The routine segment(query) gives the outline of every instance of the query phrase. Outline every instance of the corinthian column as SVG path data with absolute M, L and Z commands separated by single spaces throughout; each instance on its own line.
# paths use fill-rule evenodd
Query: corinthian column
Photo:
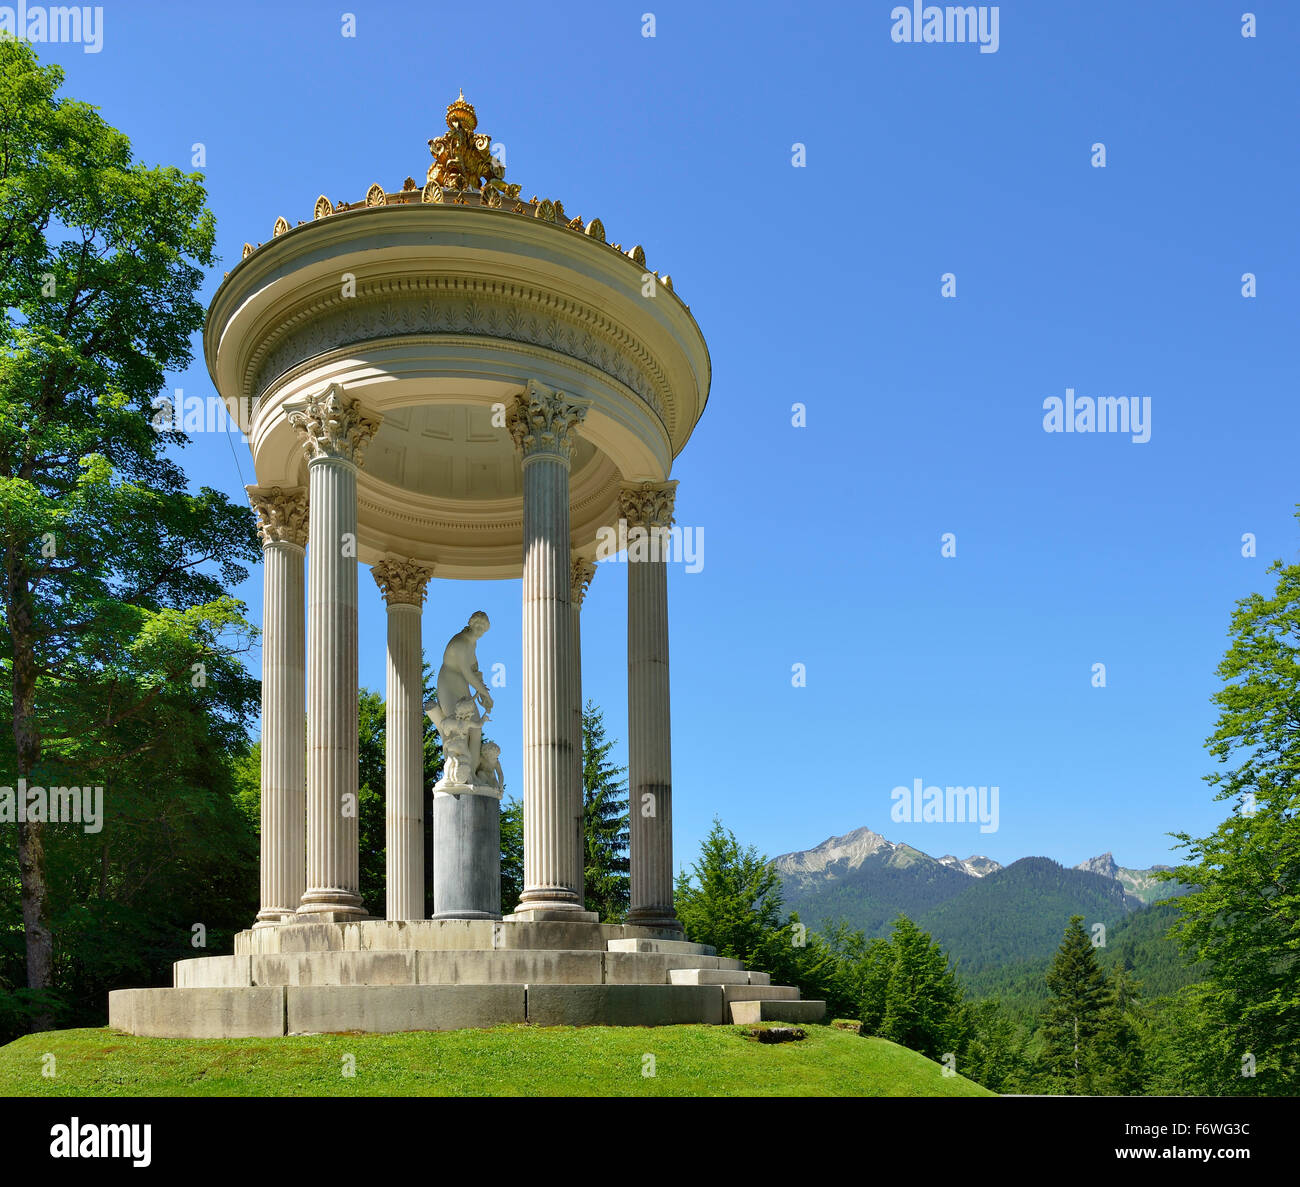
M 628 524 L 628 614 L 630 873 L 630 906 L 627 923 L 681 931 L 673 906 L 669 658 L 665 547 L 673 516 L 676 482 L 657 484 L 648 482 L 624 488 L 620 493 L 620 514 Z
M 576 821 L 577 831 L 575 846 L 576 857 L 575 878 L 576 886 L 581 890 L 585 890 L 585 791 L 583 765 L 583 743 L 582 720 L 583 710 L 581 648 L 581 607 L 596 570 L 595 563 L 584 557 L 573 557 L 571 565 L 571 607 L 573 664 L 572 683 L 573 705 L 573 732 L 579 803 L 579 810 Z
M 286 409 L 290 425 L 296 430 L 308 459 L 311 548 L 308 569 L 307 810 L 307 884 L 298 914 L 365 915 L 359 892 L 358 811 L 357 476 L 364 451 L 380 423 L 334 384 L 324 391 Z
M 515 918 L 536 919 L 554 916 L 595 921 L 596 915 L 585 911 L 577 841 L 581 825 L 582 801 L 573 725 L 574 686 L 569 519 L 569 474 L 576 429 L 585 417 L 587 403 L 530 381 L 526 392 L 513 401 L 506 424 L 523 456 L 523 598 L 524 888 Z
M 425 918 L 424 854 L 423 724 L 424 720 L 421 627 L 421 613 L 432 569 L 414 560 L 388 557 L 372 567 L 372 574 L 387 602 L 386 771 L 386 918 L 390 920 L 419 920 Z
M 306 747 L 304 705 L 305 655 L 304 626 L 304 566 L 308 509 L 305 489 L 247 486 L 247 493 L 257 517 L 263 547 L 264 575 L 262 651 L 262 679 L 260 908 L 254 926 L 266 926 L 294 915 L 305 888 Z

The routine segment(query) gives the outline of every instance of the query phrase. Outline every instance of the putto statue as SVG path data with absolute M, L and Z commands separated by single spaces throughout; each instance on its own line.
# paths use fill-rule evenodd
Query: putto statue
M 437 677 L 436 698 L 425 703 L 424 709 L 440 735 L 444 759 L 443 774 L 433 790 L 457 794 L 469 792 L 500 797 L 504 785 L 499 746 L 493 743 L 482 744 L 482 725 L 488 720 L 493 700 L 478 666 L 476 644 L 491 626 L 487 614 L 478 610 L 470 618 L 466 626 L 447 643 Z

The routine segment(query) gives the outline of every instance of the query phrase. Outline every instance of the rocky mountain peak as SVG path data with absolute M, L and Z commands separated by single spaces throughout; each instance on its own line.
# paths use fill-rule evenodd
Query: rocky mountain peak
M 1118 879 L 1120 869 L 1114 859 L 1112 853 L 1108 851 L 1102 855 L 1088 859 L 1076 865 L 1075 869 L 1095 873 L 1111 879 Z

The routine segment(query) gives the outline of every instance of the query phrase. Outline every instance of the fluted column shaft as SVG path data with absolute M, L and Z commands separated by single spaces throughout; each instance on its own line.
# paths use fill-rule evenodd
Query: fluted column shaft
M 629 715 L 630 899 L 628 924 L 681 930 L 673 906 L 672 803 L 667 567 L 661 544 L 671 523 L 676 482 L 624 488 L 619 505 L 628 525 L 628 695 Z M 642 548 L 632 541 L 637 529 L 642 533 Z
M 305 490 L 247 488 L 258 519 L 263 545 L 264 580 L 262 648 L 262 689 L 260 885 L 260 906 L 255 927 L 276 923 L 295 912 L 305 888 L 305 826 L 306 794 L 304 580 L 307 504 Z
M 424 853 L 423 689 L 421 611 L 430 570 L 413 562 L 389 557 L 371 568 L 387 602 L 386 767 L 386 917 L 391 920 L 419 920 L 425 918 Z
M 299 909 L 299 914 L 365 915 L 359 890 L 358 809 L 358 645 L 357 474 L 361 455 L 379 423 L 361 412 L 359 404 L 334 386 L 290 411 L 289 421 L 298 432 L 308 455 L 310 538 L 308 573 L 307 790 L 307 885 Z
M 572 617 L 570 605 L 569 473 L 574 430 L 585 414 L 585 404 L 531 382 L 526 394 L 516 401 L 507 423 L 523 455 L 523 583 L 524 885 L 518 912 L 583 912 L 584 904 L 578 839 L 581 828 L 582 800 L 573 718 L 575 696 Z
M 585 896 L 585 869 L 586 857 L 585 834 L 585 784 L 583 764 L 583 708 L 581 642 L 581 611 L 586 592 L 595 573 L 595 564 L 585 558 L 577 557 L 572 560 L 571 575 L 571 621 L 573 664 L 571 686 L 573 702 L 573 733 L 579 809 L 576 821 L 577 834 L 575 841 L 576 866 L 574 876 L 576 885 Z

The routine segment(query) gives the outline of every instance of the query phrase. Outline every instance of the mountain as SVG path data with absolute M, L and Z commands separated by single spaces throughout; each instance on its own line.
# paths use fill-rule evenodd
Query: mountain
M 946 855 L 938 859 L 940 863 L 952 868 L 958 869 L 974 877 L 982 877 L 1003 868 L 999 863 L 981 855 L 975 855 L 963 860 L 951 855 Z
M 781 878 L 786 905 L 814 929 L 840 919 L 870 935 L 883 934 L 900 910 L 914 919 L 965 889 L 975 877 L 964 869 L 947 865 L 905 844 L 891 842 L 866 827 L 828 839 L 813 849 L 783 854 L 772 862 Z
M 1155 876 L 1157 871 L 1168 871 L 1171 867 L 1164 865 L 1156 865 L 1146 869 L 1134 869 L 1118 866 L 1114 860 L 1112 853 L 1108 852 L 1078 864 L 1075 869 L 1097 873 L 1120 882 L 1128 893 L 1148 905 L 1166 899 L 1188 893 L 1189 888 L 1180 882 L 1162 880 Z
M 1163 995 L 1202 978 L 1203 971 L 1184 965 L 1174 942 L 1164 937 L 1178 910 L 1159 901 L 1187 893 L 1188 887 L 1155 877 L 1165 866 L 1137 869 L 1119 866 L 1110 851 L 1069 869 L 1046 857 L 1025 857 L 1005 867 L 984 856 L 934 858 L 908 845 L 893 842 L 866 827 L 829 838 L 812 849 L 784 854 L 774 860 L 788 908 L 815 930 L 842 921 L 870 936 L 886 935 L 899 911 L 905 913 L 949 953 L 972 997 L 997 996 L 1016 1010 L 1034 1012 L 1046 998 L 1044 975 L 1071 915 L 1082 915 L 1087 929 L 1105 925 L 1103 963 L 1122 961 L 1133 967 L 1147 997 Z
M 944 948 L 964 974 L 1052 955 L 1072 914 L 1081 914 L 1088 929 L 1101 922 L 1109 931 L 1142 903 L 1128 894 L 1117 880 L 1089 871 L 1066 868 L 1046 857 L 1029 857 L 979 879 L 971 878 L 965 889 L 915 920 Z

